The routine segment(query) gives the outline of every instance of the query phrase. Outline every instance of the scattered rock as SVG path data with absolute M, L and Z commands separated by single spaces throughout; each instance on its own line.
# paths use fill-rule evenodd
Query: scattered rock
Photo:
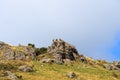
M 33 70 L 33 68 L 27 65 L 23 65 L 25 66 L 20 66 L 19 69 L 19 71 L 28 72 L 32 72 Z
M 71 73 L 67 73 L 66 76 L 70 78 L 75 78 L 76 76 L 77 75 L 73 72 L 69 72 Z

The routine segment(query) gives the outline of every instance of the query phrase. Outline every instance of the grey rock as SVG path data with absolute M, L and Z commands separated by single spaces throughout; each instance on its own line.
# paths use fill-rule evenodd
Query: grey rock
M 20 66 L 19 69 L 19 71 L 28 72 L 32 72 L 33 70 L 33 68 L 27 65 L 23 65 L 25 66 Z
M 120 70 L 120 68 L 116 66 L 118 64 L 110 63 L 112 64 L 108 63 L 109 64 L 105 63 L 107 64 L 103 64 L 103 67 L 109 70 Z
M 80 61 L 85 64 L 87 64 L 87 59 L 82 55 L 78 56 L 80 57 Z
M 62 60 L 56 59 L 55 59 L 54 63 L 59 64 L 60 64 L 60 65 L 64 63 Z
M 59 64 L 63 64 L 63 61 L 62 61 L 58 59 L 54 59 L 44 58 L 39 61 L 42 63 L 54 63 Z
M 47 52 L 52 55 L 53 55 L 55 59 L 59 59 L 60 61 L 64 59 L 66 59 L 75 60 L 78 55 L 78 52 L 76 48 L 72 45 L 60 39 L 56 39 L 55 41 L 54 39 L 52 45 L 48 47 Z
M 108 70 L 113 70 L 113 66 L 110 64 L 103 64 L 103 67 Z
M 13 50 L 8 46 L 7 45 L 3 51 L 3 58 L 5 58 L 7 60 L 14 60 L 15 58 L 15 54 Z
M 56 61 L 53 59 L 48 59 L 44 58 L 46 59 L 42 58 L 44 59 L 40 60 L 41 63 L 50 63 Z
M 24 53 L 20 51 L 15 51 L 14 54 L 15 52 L 14 59 L 17 60 L 25 60 L 26 58 L 26 57 L 25 53 Z

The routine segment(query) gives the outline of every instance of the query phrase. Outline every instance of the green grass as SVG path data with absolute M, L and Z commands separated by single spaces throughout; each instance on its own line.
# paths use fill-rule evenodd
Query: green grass
M 22 72 L 15 72 L 19 75 L 22 75 L 24 79 L 25 80 L 120 80 L 120 72 L 118 71 L 110 71 L 103 68 L 99 66 L 94 67 L 90 65 L 79 63 L 75 63 L 72 65 L 64 65 L 52 64 L 40 63 L 36 61 L 33 61 L 28 63 L 30 65 L 34 65 L 34 72 L 30 73 Z M 77 75 L 77 77 L 73 79 L 68 79 L 70 78 L 66 77 L 66 74 L 70 72 L 75 72 Z
M 23 80 L 120 80 L 120 71 L 113 71 L 115 70 L 111 71 L 107 70 L 102 67 L 98 65 L 93 65 L 95 66 L 88 64 L 84 64 L 80 62 L 74 62 L 70 64 L 65 64 L 61 65 L 50 63 L 41 63 L 37 61 L 24 61 L 16 60 L 12 60 L 10 61 L 4 61 L 4 62 L 0 64 L 0 73 L 5 71 L 8 70 L 9 70 L 15 73 L 19 76 L 21 75 L 23 78 Z M 31 66 L 35 65 L 34 66 L 34 68 L 33 66 L 34 71 L 29 73 L 27 72 L 21 72 L 16 69 L 21 65 L 24 65 L 27 64 Z M 76 77 L 72 79 L 71 79 L 67 77 L 66 76 L 67 72 L 68 73 L 71 72 L 75 72 L 77 76 L 78 77 Z M 0 77 L 0 80 L 5 80 L 5 78 L 4 77 Z

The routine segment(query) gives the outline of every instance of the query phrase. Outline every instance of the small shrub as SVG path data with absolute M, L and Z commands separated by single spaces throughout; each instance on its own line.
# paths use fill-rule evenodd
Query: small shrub
M 35 50 L 36 56 L 37 56 L 41 54 L 43 54 L 47 52 L 47 48 L 43 47 L 41 48 L 36 48 Z
M 32 46 L 30 47 L 35 48 L 35 45 L 30 43 L 28 43 L 28 46 Z

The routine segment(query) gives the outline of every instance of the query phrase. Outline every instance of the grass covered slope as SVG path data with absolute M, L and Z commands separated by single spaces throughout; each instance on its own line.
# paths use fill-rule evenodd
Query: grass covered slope
M 120 71 L 116 70 L 115 72 L 115 70 L 113 71 L 107 70 L 98 65 L 92 66 L 94 65 L 84 64 L 80 62 L 73 62 L 69 64 L 66 64 L 60 65 L 52 63 L 53 64 L 47 63 L 41 63 L 37 61 L 32 61 L 28 62 L 30 61 L 22 62 L 20 61 L 16 62 L 18 61 L 14 62 L 13 60 L 13 63 L 11 65 L 15 67 L 11 69 L 11 71 L 23 77 L 23 80 L 120 80 Z M 27 64 L 31 66 L 33 66 L 34 71 L 32 72 L 21 72 L 16 70 L 16 69 L 19 64 Z M 67 72 L 68 74 L 69 72 L 73 72 L 76 73 L 77 76 L 76 77 L 71 79 L 66 76 Z M 0 76 L 0 80 L 6 80 L 5 78 L 1 77 Z
M 26 80 L 70 80 L 70 78 L 66 77 L 66 74 L 70 72 L 75 72 L 77 76 L 72 80 L 120 80 L 120 72 L 118 71 L 110 71 L 98 66 L 94 67 L 86 64 L 78 63 L 73 63 L 68 65 L 64 64 L 65 65 L 51 64 L 42 64 L 38 62 L 34 62 L 31 64 L 35 64 L 35 68 L 36 72 L 34 72 L 31 74 L 25 74 L 27 73 L 23 74 L 24 79 L 26 76 Z M 30 79 L 28 77 L 29 75 Z
M 21 46 L 23 45 L 15 46 L 11 46 L 2 42 L 0 44 L 0 80 L 120 80 L 120 62 L 111 63 L 103 60 L 95 60 L 91 58 L 78 53 L 76 48 L 73 46 L 60 39 L 61 40 L 56 40 L 58 39 L 54 40 L 53 41 L 52 45 L 47 48 L 41 47 L 43 48 L 37 48 L 32 44 L 27 45 L 29 46 Z M 76 75 L 72 78 L 67 75 L 71 73 L 72 72 Z

